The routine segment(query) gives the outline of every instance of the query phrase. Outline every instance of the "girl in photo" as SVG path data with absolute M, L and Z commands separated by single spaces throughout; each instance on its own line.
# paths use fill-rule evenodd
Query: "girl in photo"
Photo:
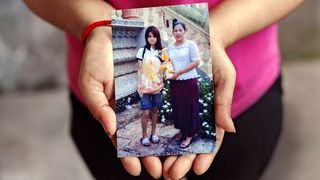
M 158 29 L 154 26 L 149 26 L 145 32 L 145 39 L 146 45 L 138 50 L 136 57 L 138 60 L 138 92 L 141 98 L 140 105 L 142 112 L 141 124 L 142 128 L 142 132 L 141 145 L 145 146 L 149 146 L 153 143 L 159 143 L 160 139 L 158 135 L 156 135 L 156 127 L 158 119 L 158 109 L 162 107 L 161 96 L 161 91 L 163 87 L 163 81 L 161 73 L 160 74 L 161 61 L 159 53 L 161 52 L 162 48 L 160 33 Z M 151 135 L 148 138 L 147 131 L 147 127 L 149 118 L 151 119 L 152 123 Z
M 182 22 L 178 21 L 174 18 L 172 28 L 173 26 L 173 34 L 176 41 L 169 45 L 167 49 L 170 59 L 173 63 L 175 71 L 174 75 L 170 79 L 171 100 L 172 106 L 172 116 L 174 123 L 175 128 L 179 129 L 181 131 L 175 136 L 176 140 L 182 140 L 179 148 L 187 148 L 192 142 L 193 137 L 200 129 L 199 104 L 199 89 L 197 81 L 198 75 L 195 68 L 198 67 L 200 60 L 199 51 L 197 46 L 195 42 L 187 39 L 185 37 L 187 30 L 186 25 Z

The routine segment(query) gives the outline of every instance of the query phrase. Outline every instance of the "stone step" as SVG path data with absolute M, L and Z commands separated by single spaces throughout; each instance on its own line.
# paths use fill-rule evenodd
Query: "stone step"
M 116 78 L 117 77 L 128 74 L 137 72 L 137 61 L 132 61 L 125 63 L 121 63 L 117 64 L 114 68 L 114 72 Z
M 137 90 L 137 73 L 132 73 L 124 76 L 120 76 L 115 78 L 115 92 L 116 100 L 118 100 L 136 92 Z
M 136 56 L 137 50 L 134 48 L 131 48 L 127 49 L 118 49 L 114 50 L 113 54 L 113 58 L 116 66 L 119 63 L 129 62 L 130 61 L 134 61 L 136 60 Z

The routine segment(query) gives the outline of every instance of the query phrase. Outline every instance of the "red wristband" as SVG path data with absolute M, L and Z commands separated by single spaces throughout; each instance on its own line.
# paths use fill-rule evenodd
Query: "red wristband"
M 113 21 L 110 20 L 105 20 L 101 21 L 97 21 L 92 23 L 85 28 L 81 35 L 81 40 L 83 44 L 84 46 L 86 42 L 86 40 L 91 31 L 95 28 L 101 26 L 111 26 L 111 22 Z

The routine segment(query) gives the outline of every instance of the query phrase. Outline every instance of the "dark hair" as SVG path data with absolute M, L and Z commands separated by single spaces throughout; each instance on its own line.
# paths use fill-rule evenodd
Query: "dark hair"
M 178 19 L 173 19 L 172 26 L 173 31 L 175 27 L 176 26 L 180 24 L 186 32 L 187 29 L 185 23 L 181 21 L 176 20 Z
M 146 29 L 145 34 L 145 38 L 146 44 L 145 46 L 149 51 L 151 46 L 150 43 L 148 41 L 148 36 L 150 32 L 157 38 L 157 41 L 155 45 L 155 49 L 162 50 L 162 47 L 160 34 L 159 30 L 154 26 L 150 26 Z

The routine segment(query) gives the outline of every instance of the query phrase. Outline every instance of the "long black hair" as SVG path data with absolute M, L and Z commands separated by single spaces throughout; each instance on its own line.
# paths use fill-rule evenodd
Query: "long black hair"
M 178 19 L 173 19 L 172 26 L 172 30 L 174 30 L 175 26 L 180 25 L 182 26 L 185 31 L 187 31 L 187 29 L 185 23 L 181 21 L 176 20 Z
M 154 26 L 150 26 L 146 29 L 145 34 L 145 40 L 146 44 L 145 46 L 149 51 L 151 46 L 150 43 L 148 41 L 148 36 L 150 32 L 157 38 L 157 41 L 155 45 L 155 49 L 160 50 L 162 50 L 162 47 L 160 34 L 159 30 Z

